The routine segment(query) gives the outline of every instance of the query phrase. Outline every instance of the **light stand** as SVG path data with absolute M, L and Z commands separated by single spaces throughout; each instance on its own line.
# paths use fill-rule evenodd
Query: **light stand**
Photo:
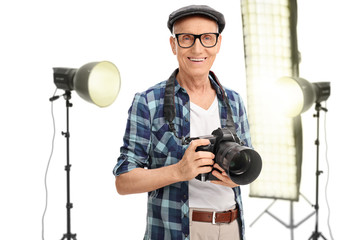
M 66 179 L 67 201 L 66 205 L 67 221 L 67 231 L 60 240 L 72 240 L 70 239 L 76 240 L 76 234 L 71 233 L 71 210 L 73 207 L 73 205 L 70 200 L 70 171 L 71 167 L 70 160 L 70 142 L 69 121 L 69 108 L 73 106 L 73 105 L 74 104 L 70 103 L 71 96 L 71 92 L 70 90 L 66 90 L 64 95 L 63 96 L 66 101 L 66 132 L 62 132 L 62 134 L 66 139 L 66 163 L 65 170 L 67 174 L 66 175 Z M 50 98 L 51 102 L 56 100 L 61 96 L 54 96 Z
M 76 240 L 76 234 L 71 233 L 71 209 L 74 207 L 70 200 L 70 171 L 71 167 L 70 162 L 70 153 L 69 149 L 70 145 L 69 138 L 70 140 L 69 123 L 69 108 L 73 106 L 70 102 L 71 96 L 71 91 L 75 90 L 81 98 L 100 107 L 106 107 L 112 104 L 115 100 L 119 92 L 121 83 L 120 73 L 117 68 L 113 63 L 106 61 L 100 62 L 91 62 L 84 65 L 78 69 L 70 68 L 53 68 L 54 72 L 54 82 L 58 89 L 61 89 L 65 91 L 64 98 L 66 101 L 66 132 L 62 132 L 62 134 L 66 139 L 66 146 L 67 160 L 65 168 L 66 173 L 67 201 L 66 205 L 67 215 L 67 231 L 60 240 Z M 49 101 L 55 101 L 61 96 L 52 96 Z
M 64 234 L 61 240 L 65 240 L 64 239 L 68 240 L 72 239 L 76 240 L 76 234 L 71 233 L 71 210 L 73 207 L 73 205 L 70 200 L 70 171 L 71 167 L 70 162 L 70 150 L 69 148 L 70 144 L 69 139 L 70 141 L 69 122 L 69 108 L 72 107 L 72 103 L 70 103 L 71 95 L 71 91 L 65 91 L 64 97 L 66 101 L 66 132 L 62 132 L 62 134 L 66 139 L 66 146 L 67 162 L 65 168 L 66 173 L 67 177 L 66 176 L 67 196 L 67 202 L 66 206 L 67 212 L 67 233 Z
M 260 217 L 266 213 L 285 227 L 289 229 L 290 229 L 290 239 L 293 240 L 294 240 L 294 230 L 298 227 L 313 215 L 315 214 L 315 211 L 313 212 L 297 223 L 295 225 L 294 220 L 294 205 L 293 207 L 294 201 L 292 200 L 290 200 L 290 211 L 289 223 L 286 223 L 283 221 L 281 219 L 271 212 L 270 213 L 270 208 L 275 204 L 278 199 L 274 199 L 272 203 L 253 221 L 250 225 L 251 228 L 260 218 Z M 301 197 L 303 197 L 305 201 L 309 203 L 311 205 L 310 201 L 301 193 L 299 193 Z
M 295 117 L 306 111 L 315 103 L 316 114 L 313 116 L 317 118 L 317 138 L 315 142 L 317 147 L 316 158 L 316 201 L 315 205 L 310 204 L 315 208 L 315 211 L 310 214 L 298 223 L 299 224 L 294 225 L 293 220 L 293 201 L 290 202 L 290 224 L 286 224 L 269 211 L 269 210 L 276 200 L 276 198 L 250 226 L 252 226 L 265 212 L 291 230 L 291 239 L 293 239 L 293 229 L 303 223 L 313 215 L 316 216 L 315 230 L 310 237 L 309 240 L 316 240 L 320 237 L 325 240 L 327 239 L 318 231 L 319 209 L 319 176 L 323 172 L 319 170 L 319 126 L 320 110 L 327 112 L 327 109 L 322 107 L 320 103 L 327 100 L 330 95 L 330 82 L 321 82 L 311 83 L 302 78 L 296 77 L 281 77 L 276 83 L 276 87 L 279 92 L 280 99 L 279 103 L 285 102 L 290 104 L 281 106 L 284 113 L 289 117 Z M 310 203 L 302 194 L 302 196 Z
M 315 106 L 316 114 L 312 115 L 317 118 L 317 138 L 315 141 L 315 143 L 317 151 L 316 156 L 316 201 L 315 205 L 313 205 L 315 209 L 315 216 L 316 220 L 315 225 L 315 229 L 311 236 L 310 236 L 309 240 L 316 240 L 320 237 L 325 240 L 327 239 L 322 235 L 322 233 L 318 231 L 319 208 L 319 201 L 318 203 L 319 195 L 319 177 L 321 173 L 323 173 L 324 172 L 319 170 L 319 144 L 320 146 L 319 137 L 319 127 L 320 111 L 322 110 L 326 112 L 327 112 L 327 109 L 322 107 L 320 103 L 318 101 Z
M 263 214 L 267 213 L 268 214 L 283 225 L 291 230 L 291 240 L 295 239 L 294 238 L 293 230 L 308 219 L 313 215 L 315 215 L 315 229 L 314 231 L 308 240 L 317 240 L 321 237 L 322 239 L 327 240 L 323 235 L 318 229 L 319 213 L 319 176 L 324 172 L 319 169 L 319 147 L 320 143 L 319 139 L 320 117 L 320 111 L 328 112 L 326 108 L 322 107 L 320 103 L 316 101 L 315 107 L 316 113 L 312 116 L 317 118 L 317 134 L 315 142 L 316 148 L 316 196 L 314 207 L 315 211 L 310 214 L 296 225 L 294 225 L 293 218 L 293 201 L 290 202 L 290 224 L 286 224 L 273 214 L 269 210 L 276 201 L 276 199 L 251 223 L 250 228 Z M 302 194 L 301 195 L 309 202 Z

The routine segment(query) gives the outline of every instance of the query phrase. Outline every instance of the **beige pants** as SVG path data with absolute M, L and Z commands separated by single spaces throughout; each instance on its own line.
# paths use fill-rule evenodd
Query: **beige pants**
M 193 210 L 206 211 L 210 211 L 205 209 L 198 209 L 190 208 L 190 239 L 193 240 L 241 240 L 239 228 L 238 220 L 236 220 L 231 223 L 219 223 L 215 224 L 204 222 L 192 221 L 192 214 Z

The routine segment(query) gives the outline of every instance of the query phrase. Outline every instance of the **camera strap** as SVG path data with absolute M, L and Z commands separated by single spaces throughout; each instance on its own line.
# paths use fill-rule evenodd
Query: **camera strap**
M 176 76 L 179 70 L 177 68 L 166 82 L 164 101 L 164 116 L 165 120 L 169 122 L 170 131 L 174 133 L 177 138 L 181 139 L 183 144 L 189 144 L 189 138 L 179 137 L 176 132 L 173 121 L 176 115 L 175 98 L 175 84 Z M 221 91 L 222 96 L 227 108 L 227 113 L 226 128 L 230 130 L 236 137 L 236 131 L 235 124 L 232 117 L 232 112 L 227 95 L 215 74 L 210 70 L 209 74 L 212 79 L 216 82 L 219 87 Z

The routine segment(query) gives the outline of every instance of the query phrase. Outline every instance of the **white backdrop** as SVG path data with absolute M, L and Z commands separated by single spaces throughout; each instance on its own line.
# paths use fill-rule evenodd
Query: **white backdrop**
M 155 83 L 167 79 L 177 65 L 169 45 L 169 33 L 166 24 L 169 13 L 183 5 L 205 3 L 224 13 L 227 23 L 223 36 L 222 48 L 213 68 L 225 86 L 235 89 L 246 99 L 246 91 L 240 8 L 240 1 L 194 1 L 141 0 L 125 1 L 113 0 L 91 1 L 59 0 L 45 1 L 38 0 L 30 1 L 21 0 L 17 1 L 1 1 L 0 6 L 0 72 L 1 82 L 0 107 L 1 158 L 0 178 L 1 194 L 0 201 L 1 239 L 41 239 L 41 221 L 45 203 L 44 174 L 50 154 L 53 130 L 49 99 L 55 90 L 52 77 L 52 67 L 69 67 L 78 68 L 86 62 L 108 60 L 118 65 L 122 78 L 122 86 L 119 97 L 114 104 L 107 108 L 101 109 L 82 100 L 74 92 L 72 100 L 73 106 L 70 110 L 71 200 L 74 204 L 72 211 L 72 232 L 77 234 L 79 239 L 142 239 L 145 228 L 146 194 L 121 196 L 116 193 L 112 171 L 117 159 L 125 127 L 127 112 L 135 92 L 144 90 Z M 359 197 L 357 184 L 359 180 L 359 158 L 356 151 L 359 147 L 359 115 L 357 111 L 359 79 L 358 69 L 360 49 L 358 2 L 350 0 L 319 0 L 315 1 L 299 1 L 299 26 L 298 30 L 299 48 L 302 54 L 300 69 L 301 76 L 313 82 L 331 81 L 332 93 L 328 101 L 327 132 L 330 175 L 328 194 L 331 211 L 330 221 L 335 239 L 355 239 L 358 235 Z M 56 126 L 55 146 L 48 173 L 49 202 L 45 222 L 45 239 L 60 239 L 66 231 L 65 139 L 60 133 L 65 130 L 65 102 L 62 98 L 53 103 Z M 290 239 L 290 231 L 267 215 L 262 216 L 253 227 L 248 226 L 273 200 L 248 197 L 248 186 L 244 186 L 243 191 L 247 230 L 247 239 Z M 303 117 L 304 143 L 304 156 L 301 192 L 314 203 L 315 197 L 315 120 L 309 110 Z M 324 200 L 325 182 L 328 172 L 325 159 L 324 129 L 322 128 L 320 168 L 325 171 L 320 177 L 320 231 L 330 240 L 330 234 L 327 227 L 328 211 Z M 295 239 L 307 239 L 314 229 L 315 221 L 313 216 L 295 230 Z M 289 223 L 289 202 L 279 200 L 270 210 L 285 222 Z M 295 206 L 295 224 L 314 210 L 302 199 Z

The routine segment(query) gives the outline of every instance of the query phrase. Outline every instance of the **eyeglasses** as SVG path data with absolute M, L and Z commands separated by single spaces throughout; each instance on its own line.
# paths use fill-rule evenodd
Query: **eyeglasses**
M 201 44 L 206 48 L 210 48 L 215 46 L 217 44 L 219 33 L 205 33 L 197 35 L 188 33 L 178 33 L 180 34 L 175 34 L 175 36 L 177 40 L 179 46 L 183 48 L 188 48 L 192 47 L 195 43 L 196 39 L 199 39 Z

